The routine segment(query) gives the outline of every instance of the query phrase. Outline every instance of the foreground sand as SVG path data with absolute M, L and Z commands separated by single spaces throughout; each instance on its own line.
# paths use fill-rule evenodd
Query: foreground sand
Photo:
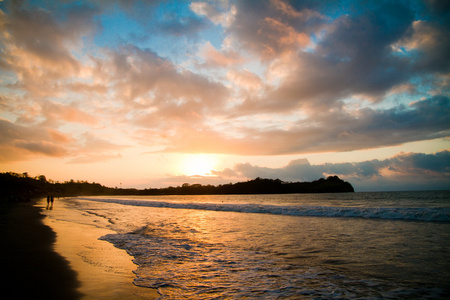
M 2 294 L 11 299 L 80 299 L 81 293 L 76 289 L 80 286 L 76 272 L 71 269 L 67 260 L 53 250 L 52 245 L 55 240 L 55 233 L 48 227 L 42 224 L 39 210 L 30 203 L 18 203 L 13 205 L 9 204 L 1 204 L 1 212 L 0 235 L 2 240 L 0 250 L 1 259 L 0 264 L 2 279 L 0 283 Z
M 2 281 L 2 292 L 8 291 L 18 299 L 45 297 L 47 299 L 156 299 L 159 295 L 155 289 L 151 289 L 138 287 L 133 284 L 134 275 L 132 271 L 138 267 L 132 263 L 132 258 L 123 250 L 118 249 L 106 241 L 97 240 L 101 236 L 112 232 L 97 228 L 91 225 L 80 225 L 65 221 L 42 217 L 40 211 L 46 214 L 53 211 L 46 211 L 43 200 L 39 200 L 35 206 L 28 204 L 16 205 L 2 215 L 1 232 L 3 239 L 1 249 L 2 261 L 1 265 L 2 275 L 7 279 Z M 55 205 L 54 210 L 64 209 Z

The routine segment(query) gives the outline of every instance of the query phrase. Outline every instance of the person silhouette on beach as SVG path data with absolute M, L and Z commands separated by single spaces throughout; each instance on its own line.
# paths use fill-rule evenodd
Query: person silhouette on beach
M 48 195 L 47 198 L 47 205 L 46 209 L 48 210 L 49 209 L 50 201 L 50 195 Z
M 53 209 L 54 197 L 52 194 L 50 197 L 51 205 L 50 209 Z

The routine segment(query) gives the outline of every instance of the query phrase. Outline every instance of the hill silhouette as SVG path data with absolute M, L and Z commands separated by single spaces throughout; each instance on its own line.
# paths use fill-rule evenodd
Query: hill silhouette
M 327 193 L 354 192 L 352 185 L 348 182 L 342 180 L 336 176 L 330 176 L 326 179 L 322 178 L 311 182 L 284 182 L 279 179 L 268 179 L 258 178 L 244 182 L 232 183 L 215 186 L 211 185 L 191 184 L 186 183 L 177 187 L 138 189 L 127 189 L 106 187 L 98 183 L 89 183 L 85 181 L 70 181 L 62 183 L 56 182 L 49 182 L 43 174 L 34 178 L 29 177 L 27 173 L 19 174 L 10 172 L 8 173 L 0 173 L 0 197 L 2 201 L 16 202 L 17 201 L 27 201 L 32 198 L 41 197 L 51 194 L 56 196 L 107 195 L 197 195 L 220 194 L 274 194 L 297 193 Z

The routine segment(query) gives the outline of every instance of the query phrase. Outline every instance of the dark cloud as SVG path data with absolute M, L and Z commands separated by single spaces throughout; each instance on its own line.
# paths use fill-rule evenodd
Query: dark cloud
M 409 37 L 417 42 L 417 49 L 422 54 L 418 61 L 418 66 L 422 72 L 430 69 L 439 72 L 448 73 L 450 69 L 450 39 L 448 38 L 450 34 L 450 2 L 443 0 L 426 0 L 424 9 L 420 13 L 423 21 L 414 23 L 411 27 L 410 35 Z
M 342 74 L 346 74 L 344 81 L 339 82 L 339 90 L 335 92 L 342 96 L 347 96 L 354 93 L 359 94 L 379 95 L 384 93 L 397 84 L 404 81 L 408 76 L 407 66 L 402 59 L 394 59 L 391 55 L 390 45 L 401 38 L 405 33 L 414 19 L 412 12 L 408 6 L 393 2 L 379 2 L 383 5 L 368 8 L 363 14 L 356 16 L 344 16 L 336 21 L 334 27 L 319 44 L 315 54 L 327 62 L 328 68 L 324 71 L 332 75 L 325 79 L 323 87 L 327 88 L 327 83 L 337 80 Z

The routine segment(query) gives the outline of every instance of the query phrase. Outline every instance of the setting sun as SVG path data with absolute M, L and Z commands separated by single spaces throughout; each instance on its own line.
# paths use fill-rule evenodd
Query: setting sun
M 194 155 L 188 155 L 183 161 L 181 167 L 181 172 L 185 175 L 190 176 L 199 175 L 204 176 L 210 174 L 214 168 L 216 164 L 216 159 L 214 155 L 198 154 Z
M 22 293 L 20 298 L 160 299 L 352 298 L 450 298 L 450 237 L 450 0 L 356 0 L 318 1 L 284 0 L 108 0 L 0 0 L 0 229 L 3 246 L 0 250 L 4 275 L 2 294 Z
M 339 4 L 329 6 L 327 1 L 264 0 L 252 2 L 236 0 L 216 1 L 199 0 L 109 1 L 70 0 L 60 1 L 26 0 L 0 0 L 0 172 L 26 173 L 33 177 L 43 175 L 54 181 L 86 181 L 127 188 L 160 188 L 188 183 L 221 184 L 267 177 L 287 181 L 309 181 L 334 175 L 351 182 L 358 191 L 413 189 L 449 189 L 450 147 L 449 128 L 450 102 L 448 79 L 450 75 L 449 43 L 448 1 L 411 0 L 370 1 L 333 1 Z

